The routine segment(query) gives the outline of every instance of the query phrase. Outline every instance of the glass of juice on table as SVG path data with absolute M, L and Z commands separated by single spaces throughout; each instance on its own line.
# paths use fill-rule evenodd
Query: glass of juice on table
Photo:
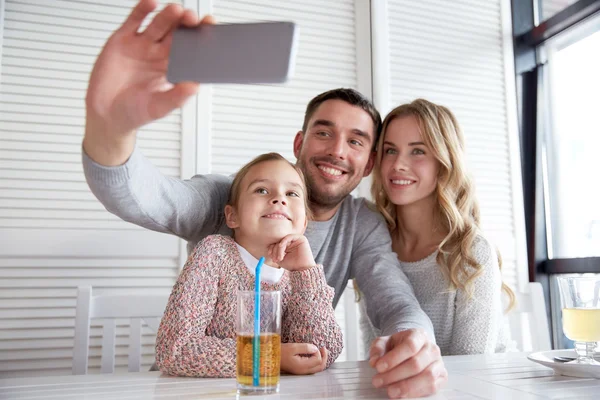
M 568 276 L 558 277 L 562 310 L 563 330 L 566 337 L 575 342 L 575 347 L 577 354 L 577 359 L 571 363 L 582 363 L 600 366 L 600 362 L 594 360 L 594 353 L 596 346 L 596 342 L 600 341 L 600 276 L 596 275 Z
M 255 291 L 238 291 L 237 318 L 236 324 L 237 332 L 237 347 L 236 351 L 237 367 L 237 388 L 239 394 L 267 394 L 279 392 L 281 345 L 281 296 L 279 291 L 260 291 L 260 326 L 258 330 L 259 334 L 255 341 Z M 254 369 L 255 363 L 253 349 L 258 344 L 258 380 L 254 375 Z

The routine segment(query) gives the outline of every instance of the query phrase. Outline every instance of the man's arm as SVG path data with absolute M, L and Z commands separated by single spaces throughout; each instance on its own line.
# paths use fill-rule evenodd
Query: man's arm
M 429 336 L 431 340 L 435 341 L 432 324 L 415 297 L 412 286 L 401 268 L 396 254 L 392 252 L 390 235 L 384 220 L 364 205 L 357 218 L 357 226 L 362 227 L 356 235 L 351 264 L 351 273 L 365 298 L 368 316 L 375 327 L 381 330 L 384 336 L 407 329 L 416 328 L 423 329 Z
M 165 177 L 135 149 L 136 133 L 140 127 L 165 116 L 183 105 L 188 98 L 198 91 L 198 83 L 185 82 L 172 85 L 165 79 L 173 31 L 180 25 L 190 27 L 197 26 L 200 22 L 196 14 L 175 4 L 168 5 L 154 17 L 146 29 L 140 32 L 141 23 L 156 7 L 156 2 L 151 0 L 140 0 L 120 27 L 111 35 L 97 59 L 90 77 L 86 98 L 86 122 L 83 143 L 83 163 L 86 179 L 93 192 L 108 210 L 126 220 L 157 231 L 172 233 L 187 239 L 197 239 L 197 232 L 206 228 L 207 233 L 214 233 L 214 226 L 218 221 L 217 214 L 222 213 L 228 190 L 227 183 L 218 179 L 200 178 L 187 181 Z M 212 18 L 208 17 L 201 22 L 213 24 Z
M 136 148 L 125 164 L 114 167 L 103 166 L 90 159 L 84 151 L 82 158 L 85 176 L 91 190 L 108 211 L 125 220 L 155 231 L 174 234 L 189 241 L 216 232 L 223 223 L 223 210 L 228 198 L 231 178 L 220 175 L 195 176 L 190 181 L 165 176 L 141 154 Z
M 389 398 L 418 397 L 434 394 L 447 380 L 447 372 L 444 366 L 439 348 L 435 343 L 432 325 L 429 319 L 420 308 L 406 277 L 402 272 L 396 256 L 391 250 L 391 239 L 383 219 L 364 205 L 358 215 L 357 226 L 361 226 L 359 241 L 353 248 L 352 273 L 365 296 L 368 314 L 383 331 L 384 336 L 379 337 L 372 343 L 369 355 L 369 363 L 377 372 L 371 380 L 375 387 L 385 387 Z

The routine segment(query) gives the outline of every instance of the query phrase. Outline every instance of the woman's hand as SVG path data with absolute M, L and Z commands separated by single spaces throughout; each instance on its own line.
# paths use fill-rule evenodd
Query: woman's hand
M 300 271 L 309 269 L 316 265 L 310 246 L 306 237 L 301 234 L 291 234 L 286 236 L 278 242 L 269 246 L 268 251 L 268 257 L 281 267 L 291 271 Z
M 292 374 L 299 375 L 313 374 L 324 370 L 325 369 L 328 357 L 328 351 L 324 348 L 318 349 L 315 345 L 307 343 L 281 343 L 281 371 Z

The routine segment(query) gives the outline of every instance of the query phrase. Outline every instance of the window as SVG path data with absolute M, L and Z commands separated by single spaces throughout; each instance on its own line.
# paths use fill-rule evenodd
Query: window
M 544 21 L 550 18 L 570 5 L 576 2 L 578 0 L 532 0 L 538 2 L 539 12 L 539 20 Z
M 600 67 L 600 19 L 596 19 L 594 27 L 596 31 L 573 43 L 563 44 L 565 40 L 558 39 L 549 44 L 549 95 L 550 105 L 549 126 L 547 130 L 547 149 L 549 210 L 551 239 L 549 243 L 549 258 L 567 258 L 600 256 L 600 186 L 594 183 L 598 162 L 598 148 L 600 148 L 600 127 L 597 122 L 597 114 L 600 107 L 600 77 L 598 73 Z
M 600 130 L 595 120 L 600 108 L 597 94 L 600 88 L 600 79 L 597 75 L 600 65 L 600 2 L 593 0 L 530 2 L 512 1 L 517 88 L 523 171 L 523 185 L 530 280 L 541 282 L 544 287 L 548 313 L 551 322 L 554 349 L 572 347 L 562 333 L 561 311 L 556 282 L 559 274 L 600 273 L 600 212 L 597 205 L 600 192 L 596 184 L 598 134 Z

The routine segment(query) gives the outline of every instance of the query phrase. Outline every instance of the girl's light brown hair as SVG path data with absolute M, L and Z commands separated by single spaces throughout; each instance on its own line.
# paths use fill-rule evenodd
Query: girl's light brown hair
M 306 211 L 307 220 L 312 220 L 312 213 L 308 203 L 308 189 L 304 175 L 300 168 L 286 159 L 278 153 L 272 152 L 259 155 L 240 169 L 235 176 L 230 189 L 228 202 L 227 204 L 235 208 L 238 203 L 241 191 L 241 183 L 244 178 L 253 167 L 264 162 L 277 161 L 285 162 L 297 172 L 302 182 L 304 190 L 303 199 Z
M 393 119 L 406 116 L 414 116 L 418 122 L 423 141 L 440 164 L 435 193 L 437 198 L 435 216 L 439 228 L 448 233 L 438 247 L 437 262 L 443 273 L 450 281 L 451 289 L 462 289 L 472 296 L 473 282 L 484 271 L 473 255 L 473 244 L 480 230 L 480 212 L 473 183 L 466 169 L 464 154 L 464 138 L 458 122 L 452 112 L 447 108 L 422 99 L 418 99 L 410 103 L 399 106 L 390 112 L 383 121 L 381 134 L 376 148 L 377 152 L 371 191 L 377 207 L 386 220 L 389 229 L 392 234 L 399 229 L 395 206 L 385 192 L 380 169 L 386 130 Z M 502 288 L 509 298 L 509 309 L 513 307 L 515 300 L 515 294 L 504 282 Z M 500 254 L 497 252 L 499 267 L 502 265 Z

